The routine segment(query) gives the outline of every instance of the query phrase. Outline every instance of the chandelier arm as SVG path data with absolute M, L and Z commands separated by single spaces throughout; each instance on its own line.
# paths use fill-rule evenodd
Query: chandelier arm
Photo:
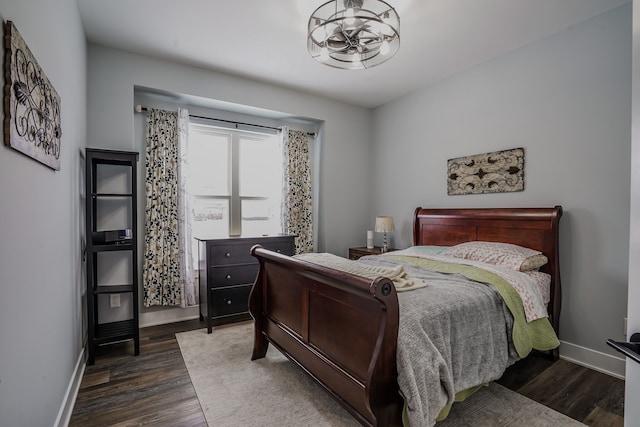
M 349 46 L 345 46 L 341 49 L 338 49 L 332 48 L 332 53 L 340 53 L 347 52 L 352 48 Z
M 346 41 L 348 43 L 350 47 L 354 47 L 356 44 L 355 45 L 353 41 L 351 35 L 347 34 L 347 32 L 344 28 L 342 24 L 342 22 L 340 22 L 340 28 L 341 32 L 345 39 L 345 43 Z
M 386 16 L 387 19 L 391 14 L 395 14 L 397 17 L 397 13 L 395 13 L 395 9 L 393 7 L 389 7 L 387 10 L 383 11 L 379 14 L 375 14 L 383 23 Z

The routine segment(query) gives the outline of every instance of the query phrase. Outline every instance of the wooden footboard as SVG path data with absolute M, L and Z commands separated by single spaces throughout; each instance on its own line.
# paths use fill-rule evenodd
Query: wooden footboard
M 252 360 L 264 357 L 270 342 L 291 360 L 298 365 L 364 425 L 379 426 L 401 425 L 402 401 L 397 385 L 396 350 L 399 318 L 398 301 L 394 286 L 389 279 L 381 278 L 372 281 L 269 251 L 256 244 L 250 252 L 259 260 L 260 269 L 249 298 L 249 310 L 255 322 L 255 333 Z

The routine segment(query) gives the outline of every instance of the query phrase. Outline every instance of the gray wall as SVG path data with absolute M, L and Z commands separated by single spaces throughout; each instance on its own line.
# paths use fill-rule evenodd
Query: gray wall
M 141 117 L 134 112 L 134 86 L 156 89 L 176 94 L 202 97 L 224 102 L 248 106 L 324 122 L 317 143 L 321 144 L 320 153 L 320 192 L 318 200 L 318 250 L 347 255 L 347 247 L 365 244 L 366 221 L 370 221 L 369 204 L 370 143 L 371 139 L 371 111 L 302 93 L 237 77 L 159 60 L 101 46 L 90 44 L 88 52 L 88 146 L 92 147 L 137 150 L 141 153 L 141 169 L 144 169 L 144 143 L 134 125 Z
M 629 257 L 630 261 L 629 270 L 628 316 L 628 339 L 632 333 L 640 332 L 640 308 L 638 304 L 640 300 L 640 266 L 637 261 L 640 257 L 640 0 L 633 0 L 633 75 L 632 118 L 633 122 L 632 133 L 631 178 L 630 243 Z M 629 403 L 636 402 L 640 392 L 640 364 L 627 359 L 625 384 L 626 390 L 625 423 L 626 427 L 633 427 L 640 417 L 640 406 Z
M 565 342 L 610 354 L 618 355 L 605 344 L 607 338 L 621 338 L 627 307 L 627 282 L 629 227 L 629 211 L 631 71 L 631 8 L 629 4 L 473 68 L 379 108 L 374 113 L 374 168 L 379 171 L 374 178 L 373 211 L 394 215 L 400 230 L 393 235 L 399 247 L 411 244 L 411 214 L 416 206 L 437 207 L 551 206 L 559 204 L 564 207 L 560 236 L 563 295 L 560 339 Z M 448 196 L 446 192 L 446 159 L 524 146 L 525 152 L 525 192 L 488 195 Z
M 53 426 L 65 401 L 68 387 L 81 354 L 84 323 L 82 298 L 84 286 L 80 248 L 81 216 L 80 188 L 82 175 L 80 153 L 86 139 L 86 43 L 75 0 L 0 0 L 0 14 L 4 20 L 12 20 L 61 98 L 61 122 L 62 126 L 61 169 L 56 172 L 8 147 L 0 146 L 0 285 L 2 293 L 0 305 L 0 426 Z

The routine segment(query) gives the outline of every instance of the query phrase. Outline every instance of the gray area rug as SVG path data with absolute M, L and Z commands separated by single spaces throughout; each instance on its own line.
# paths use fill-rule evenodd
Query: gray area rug
M 250 426 L 327 426 L 344 427 L 361 425 L 305 374 L 271 345 L 265 358 L 251 362 L 253 325 L 250 321 L 228 326 L 215 327 L 211 335 L 204 329 L 175 334 L 192 382 L 209 426 L 213 427 Z M 585 425 L 492 382 L 464 402 L 455 404 L 446 420 L 437 423 L 436 427 L 470 426 L 477 427 L 492 427 L 525 426 L 530 427 L 583 426 Z

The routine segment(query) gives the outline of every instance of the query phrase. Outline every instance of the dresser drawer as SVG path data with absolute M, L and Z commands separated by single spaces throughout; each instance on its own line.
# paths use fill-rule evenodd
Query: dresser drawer
M 233 315 L 248 312 L 248 300 L 252 285 L 243 285 L 222 289 L 215 289 L 210 291 L 213 316 L 222 316 Z
M 213 287 L 219 287 L 253 283 L 255 281 L 259 267 L 257 261 L 256 263 L 244 265 L 235 265 L 216 267 L 211 267 L 209 275 L 210 281 L 209 285 Z
M 293 255 L 293 250 L 292 246 L 291 241 L 282 241 L 278 242 L 266 242 L 262 246 L 267 249 L 280 253 L 287 255 Z
M 233 244 L 220 245 L 211 245 L 208 250 L 209 258 L 209 265 L 229 265 L 238 264 L 257 263 L 257 260 L 250 254 L 250 250 L 255 243 L 243 243 Z
M 207 250 L 209 258 L 209 265 L 229 265 L 255 263 L 257 264 L 257 260 L 250 253 L 251 248 L 256 244 L 260 244 L 265 248 L 282 254 L 289 255 L 293 255 L 292 239 L 281 239 L 273 241 L 266 239 L 263 241 L 235 242 L 222 244 L 210 245 Z

